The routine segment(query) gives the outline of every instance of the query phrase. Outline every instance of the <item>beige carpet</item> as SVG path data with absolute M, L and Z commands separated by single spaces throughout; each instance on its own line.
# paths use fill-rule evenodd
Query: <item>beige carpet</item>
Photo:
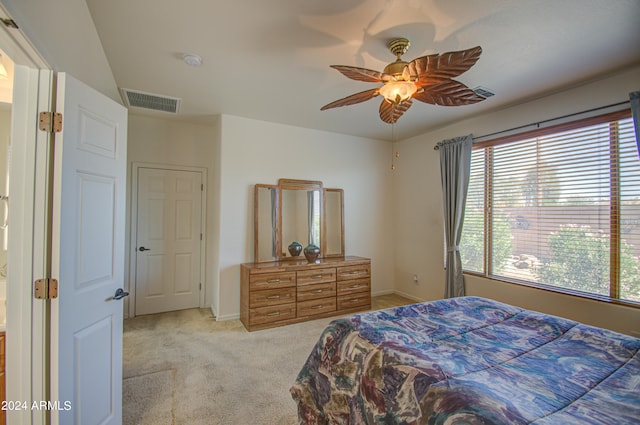
M 128 378 L 123 380 L 123 398 L 125 406 L 123 413 L 123 424 L 131 424 L 152 423 L 155 425 L 169 425 L 173 424 L 173 409 L 175 370 L 165 370 L 167 371 L 154 372 Z
M 136 318 L 125 322 L 124 344 L 123 423 L 135 425 L 158 424 L 290 425 L 297 424 L 296 406 L 288 390 L 324 327 L 332 319 L 326 319 L 249 333 L 238 320 L 217 323 L 208 309 L 183 311 Z
M 194 309 L 140 317 L 126 320 L 124 329 L 123 382 L 123 424 L 128 425 L 187 425 L 297 425 L 296 406 L 289 393 L 289 389 L 323 329 L 333 318 L 324 319 L 248 333 L 239 320 L 216 322 L 209 309 Z M 395 305 L 406 304 L 411 301 L 394 295 L 374 298 L 374 308 L 384 308 Z

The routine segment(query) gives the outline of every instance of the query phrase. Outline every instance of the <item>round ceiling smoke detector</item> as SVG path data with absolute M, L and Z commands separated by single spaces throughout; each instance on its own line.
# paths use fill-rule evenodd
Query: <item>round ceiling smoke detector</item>
M 187 65 L 197 67 L 202 65 L 202 59 L 199 55 L 193 54 L 184 54 L 183 56 L 183 60 Z

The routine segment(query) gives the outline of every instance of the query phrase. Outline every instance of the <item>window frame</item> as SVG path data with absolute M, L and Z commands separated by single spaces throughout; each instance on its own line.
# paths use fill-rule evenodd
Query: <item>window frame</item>
M 633 307 L 640 308 L 640 302 L 620 298 L 620 258 L 621 236 L 620 227 L 621 197 L 620 170 L 618 133 L 613 127 L 617 127 L 620 120 L 632 118 L 631 109 L 622 110 L 513 134 L 484 141 L 473 143 L 473 150 L 484 150 L 483 178 L 484 192 L 484 251 L 483 272 L 463 270 L 465 274 L 542 290 Z M 610 222 L 609 275 L 609 296 L 557 286 L 493 274 L 492 244 L 493 238 L 492 228 L 493 184 L 492 174 L 493 164 L 493 147 L 501 146 L 511 143 L 533 138 L 537 138 L 605 123 L 609 123 L 610 159 L 610 186 L 615 189 L 610 198 L 610 205 L 609 218 Z

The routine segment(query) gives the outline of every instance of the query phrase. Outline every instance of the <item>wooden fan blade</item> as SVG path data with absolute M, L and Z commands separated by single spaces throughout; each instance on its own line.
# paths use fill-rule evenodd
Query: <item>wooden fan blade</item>
M 350 66 L 336 65 L 331 65 L 331 67 L 337 70 L 347 77 L 351 79 L 359 81 L 384 83 L 383 82 L 388 80 L 390 76 L 386 74 L 373 70 L 362 68 Z
M 445 106 L 457 106 L 473 104 L 486 99 L 480 96 L 463 84 L 454 80 L 448 80 L 446 82 L 426 87 L 423 92 L 418 92 L 412 96 L 414 99 L 431 104 Z
M 378 96 L 378 92 L 379 88 L 375 88 L 354 94 L 341 99 L 337 100 L 326 105 L 321 108 L 322 111 L 333 108 L 338 107 L 350 105 L 360 103 L 368 100 L 374 97 Z
M 389 124 L 393 124 L 411 107 L 412 103 L 411 99 L 398 103 L 392 103 L 384 99 L 381 104 L 379 109 L 380 117 L 383 121 Z
M 478 46 L 466 50 L 425 56 L 415 59 L 408 64 L 409 71 L 412 76 L 417 76 L 418 80 L 416 84 L 420 86 L 426 86 L 440 83 L 446 80 L 457 76 L 463 73 L 473 66 L 479 58 L 482 51 L 482 47 Z

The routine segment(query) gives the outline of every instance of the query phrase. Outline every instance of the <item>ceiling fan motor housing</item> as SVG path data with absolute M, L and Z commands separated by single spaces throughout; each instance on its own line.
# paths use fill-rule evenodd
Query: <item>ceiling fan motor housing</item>
M 407 51 L 410 46 L 410 41 L 405 38 L 397 38 L 399 39 L 394 39 L 389 42 L 387 46 L 390 51 L 399 59 Z
M 406 65 L 407 67 L 408 63 L 399 59 L 398 60 L 389 64 L 385 67 L 383 71 L 385 74 L 389 74 L 395 76 L 401 76 Z
M 395 76 L 402 75 L 404 69 L 408 64 L 408 62 L 402 60 L 401 57 L 407 51 L 410 46 L 410 41 L 405 38 L 398 38 L 390 41 L 387 46 L 390 52 L 397 56 L 397 60 L 389 64 L 384 68 L 383 73 L 393 75 Z

